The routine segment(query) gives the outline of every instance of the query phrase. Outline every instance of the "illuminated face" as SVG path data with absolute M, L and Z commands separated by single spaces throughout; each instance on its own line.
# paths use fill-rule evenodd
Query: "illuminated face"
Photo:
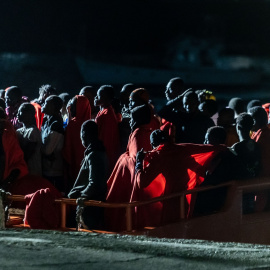
M 94 100 L 94 105 L 97 106 L 102 106 L 105 102 L 104 103 L 105 99 L 104 92 L 101 87 L 97 92 L 97 94 Z
M 184 110 L 188 113 L 192 113 L 196 111 L 198 108 L 198 103 L 195 99 L 187 97 L 184 97 L 183 100 L 183 106 Z
M 169 82 L 166 87 L 165 94 L 167 100 L 169 101 L 173 99 L 177 96 L 172 88 L 171 89 L 172 84 L 173 83 Z

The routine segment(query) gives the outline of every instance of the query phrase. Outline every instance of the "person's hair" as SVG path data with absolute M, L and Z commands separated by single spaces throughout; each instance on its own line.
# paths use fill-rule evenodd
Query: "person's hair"
M 63 102 L 61 98 L 55 95 L 53 95 L 49 96 L 46 100 L 47 101 L 52 101 L 54 105 L 56 111 L 60 111 L 63 105 Z
M 139 126 L 150 123 L 151 119 L 151 110 L 149 105 L 147 104 L 143 104 L 145 105 L 138 106 L 131 110 L 130 113 L 131 113 L 131 117 L 133 120 L 135 124 L 135 125 L 133 128 L 133 129 Z
M 258 106 L 262 106 L 262 102 L 259 100 L 252 100 L 248 102 L 247 107 L 247 112 L 253 107 Z
M 224 144 L 226 140 L 226 135 L 227 137 L 226 130 L 221 126 L 215 126 L 208 128 L 207 132 L 208 134 L 208 139 L 210 144 Z
M 95 95 L 94 91 L 95 92 L 93 87 L 91 86 L 85 86 L 80 90 L 79 95 L 83 95 L 83 93 L 88 93 L 92 95 Z
M 241 113 L 236 119 L 236 124 L 244 130 L 249 131 L 251 130 L 254 124 L 254 121 L 251 115 L 247 113 Z
M 47 85 L 42 85 L 39 89 L 39 94 L 45 94 L 52 95 L 56 95 L 57 92 L 55 88 L 49 84 L 45 84 Z
M 8 87 L 6 90 L 7 93 L 11 93 L 13 96 L 14 98 L 15 96 L 16 100 L 20 100 L 22 97 L 22 93 L 21 89 L 17 86 L 10 86 L 12 87 Z
M 268 122 L 268 117 L 267 113 L 264 108 L 263 108 L 259 106 L 255 106 L 255 107 L 250 108 L 249 113 L 254 119 L 256 123 L 256 125 L 260 128 L 266 126 Z
M 181 93 L 184 91 L 184 83 L 183 79 L 182 79 L 179 77 L 174 77 L 176 78 L 172 78 L 169 82 L 171 83 L 171 87 L 173 90 L 178 92 Z
M 58 95 L 60 96 L 59 97 L 62 99 L 63 103 L 63 106 L 66 106 L 68 102 L 69 101 L 71 96 L 70 95 L 69 93 L 62 93 Z
M 150 141 L 152 146 L 155 147 L 159 146 L 159 145 L 169 141 L 169 137 L 167 136 L 166 132 L 163 131 L 159 129 L 155 130 L 150 134 Z
M 236 114 L 239 114 L 245 112 L 245 103 L 243 99 L 241 98 L 236 97 L 232 98 L 229 102 L 228 107 L 234 110 Z
M 130 99 L 135 100 L 140 100 L 142 103 L 147 104 L 148 104 L 150 97 L 148 91 L 144 88 L 140 88 L 133 90 L 130 95 Z
M 19 108 L 19 110 L 23 110 L 25 112 L 29 113 L 33 115 L 37 114 L 36 113 L 35 107 L 30 103 L 22 103 Z
M 209 99 L 204 101 L 198 106 L 204 111 L 206 110 L 208 113 L 211 118 L 216 112 L 217 114 L 218 107 L 217 102 L 214 100 Z
M 84 131 L 87 135 L 87 139 L 88 137 L 89 141 L 98 140 L 98 125 L 94 122 L 96 121 L 90 120 L 88 120 L 84 122 L 81 127 L 81 131 Z
M 122 88 L 120 92 L 122 93 L 126 93 L 130 95 L 130 94 L 134 89 L 134 84 L 130 83 L 126 84 L 122 87 Z
M 185 93 L 184 98 L 191 98 L 198 101 L 199 103 L 199 100 L 197 94 L 193 91 L 187 91 L 189 92 Z
M 100 87 L 100 91 L 101 89 L 105 94 L 108 100 L 112 101 L 113 100 L 115 95 L 113 86 L 109 85 L 104 85 Z

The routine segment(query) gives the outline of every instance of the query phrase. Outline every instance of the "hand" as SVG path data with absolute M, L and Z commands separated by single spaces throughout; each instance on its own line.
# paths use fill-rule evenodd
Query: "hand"
M 142 163 L 142 162 L 144 158 L 146 153 L 145 154 L 143 147 L 141 150 L 137 152 L 136 159 L 136 163 Z

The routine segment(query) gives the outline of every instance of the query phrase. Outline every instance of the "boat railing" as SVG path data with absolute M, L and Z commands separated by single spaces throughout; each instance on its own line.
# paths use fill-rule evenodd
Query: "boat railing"
M 208 191 L 213 190 L 224 187 L 231 188 L 232 191 L 236 189 L 241 192 L 259 191 L 261 190 L 270 189 L 270 183 L 269 179 L 263 178 L 256 178 L 252 179 L 243 181 L 232 181 L 217 185 L 213 186 L 198 187 L 196 188 L 165 196 L 156 197 L 145 201 L 136 201 L 124 203 L 111 203 L 100 201 L 91 200 L 87 200 L 83 202 L 84 206 L 91 206 L 107 208 L 125 208 L 126 216 L 126 232 L 131 232 L 133 228 L 132 225 L 132 210 L 136 207 L 140 207 L 155 203 L 177 198 L 181 199 L 180 200 L 180 219 L 186 219 L 186 209 L 185 205 L 186 195 L 191 194 L 196 194 L 200 192 Z M 77 206 L 78 204 L 76 199 L 61 198 L 59 199 L 55 199 L 55 203 L 60 204 L 61 212 L 61 229 L 66 229 L 66 219 L 67 205 Z M 19 201 L 21 202 L 25 201 L 24 195 L 7 195 L 6 199 L 9 201 Z M 227 199 L 227 202 L 233 200 Z

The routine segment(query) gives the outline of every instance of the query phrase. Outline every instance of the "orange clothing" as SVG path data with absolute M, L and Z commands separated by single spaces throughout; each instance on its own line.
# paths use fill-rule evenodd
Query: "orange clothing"
M 98 124 L 99 139 L 103 142 L 109 161 L 110 172 L 112 171 L 117 160 L 121 152 L 120 151 L 120 141 L 118 123 L 119 123 L 113 108 L 114 107 L 110 106 L 109 107 L 99 111 L 94 121 Z
M 36 124 L 39 130 L 41 129 L 42 123 L 44 117 L 44 113 L 41 112 L 41 107 L 38 103 L 32 102 L 31 103 L 35 108 L 36 112 L 35 116 L 36 120 Z
M 164 195 L 164 196 L 175 193 L 194 188 L 203 182 L 205 173 L 208 166 L 208 162 L 214 157 L 217 152 L 223 149 L 228 149 L 224 146 L 199 145 L 193 144 L 177 144 L 167 143 L 156 148 L 147 155 L 144 162 L 144 168 L 136 174 L 136 182 L 133 194 L 132 193 L 131 201 L 142 201 Z M 179 219 L 180 207 L 179 199 L 170 199 L 172 200 L 155 203 L 150 205 L 138 208 L 136 214 L 136 219 L 137 227 L 152 226 L 156 226 L 168 223 L 173 222 Z M 186 196 L 187 210 L 189 210 L 189 206 L 191 202 L 191 195 Z
M 144 151 L 150 151 L 152 148 L 150 142 L 150 135 L 152 131 L 149 125 L 144 125 L 136 129 L 130 135 L 126 153 L 122 154 L 119 158 L 109 179 L 107 183 L 108 194 L 106 200 L 108 202 L 129 202 L 134 184 L 136 155 L 139 150 L 144 149 Z M 109 209 L 106 211 L 107 223 L 108 229 L 117 231 L 125 229 L 125 209 Z
M 91 109 L 89 101 L 85 96 L 77 95 L 76 113 L 76 117 L 72 118 L 68 124 L 66 130 L 65 134 L 65 138 L 63 150 L 63 154 L 64 158 L 68 165 L 68 176 L 69 182 L 68 184 L 71 188 L 76 179 L 80 169 L 81 163 L 84 157 L 84 153 L 85 149 L 82 144 L 80 137 L 81 126 L 83 123 L 91 118 Z

